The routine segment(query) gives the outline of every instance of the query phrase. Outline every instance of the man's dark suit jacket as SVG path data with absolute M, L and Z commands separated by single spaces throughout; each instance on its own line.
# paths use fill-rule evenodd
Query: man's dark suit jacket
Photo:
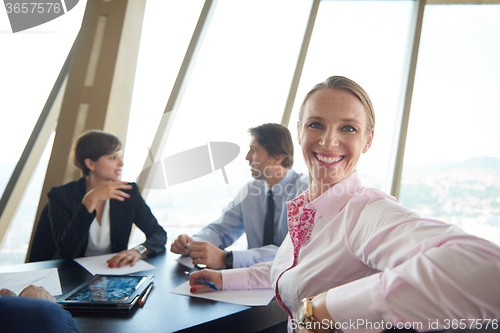
M 57 304 L 44 300 L 21 297 L 0 297 L 0 331 L 7 333 L 29 333 L 33 332 L 42 333 L 79 333 L 74 321 L 69 312 L 63 309 Z
M 96 216 L 96 211 L 89 213 L 87 209 L 81 202 L 86 193 L 85 176 L 80 179 L 51 189 L 48 194 L 49 202 L 49 215 L 54 241 L 58 252 L 54 258 L 66 258 L 70 259 L 84 256 L 88 242 L 90 226 Z M 123 191 L 130 194 L 130 198 L 121 201 L 110 199 L 110 227 L 111 249 L 113 253 L 119 252 L 127 249 L 132 226 L 134 222 L 146 235 L 146 241 L 142 244 L 148 249 L 153 251 L 152 256 L 165 250 L 167 236 L 165 231 L 159 224 L 140 194 L 139 187 L 135 183 L 131 183 L 132 189 Z

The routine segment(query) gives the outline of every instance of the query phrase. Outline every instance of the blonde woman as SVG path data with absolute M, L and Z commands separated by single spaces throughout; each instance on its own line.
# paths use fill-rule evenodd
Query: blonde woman
M 299 197 L 288 202 L 288 234 L 277 253 L 273 263 L 263 263 L 242 269 L 219 271 L 204 270 L 190 275 L 191 292 L 212 291 L 209 287 L 200 283 L 199 279 L 209 280 L 220 289 L 237 289 L 274 288 L 277 300 L 289 317 L 288 332 L 378 332 L 393 328 L 412 328 L 419 331 L 454 328 L 467 322 L 468 328 L 488 323 L 497 325 L 500 317 L 500 288 L 496 287 L 500 274 L 500 248 L 490 242 L 467 234 L 456 226 L 421 217 L 398 203 L 395 198 L 376 189 L 365 188 L 356 169 L 359 158 L 370 149 L 374 136 L 375 118 L 371 101 L 364 89 L 348 78 L 335 76 L 317 85 L 306 95 L 300 111 L 298 126 L 298 137 L 309 172 L 309 190 Z

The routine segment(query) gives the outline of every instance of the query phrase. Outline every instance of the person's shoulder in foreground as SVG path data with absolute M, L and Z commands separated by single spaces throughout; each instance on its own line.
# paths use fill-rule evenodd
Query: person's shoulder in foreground
M 22 291 L 18 298 L 11 290 L 3 289 L 0 292 L 0 331 L 3 333 L 29 333 L 33 332 L 40 333 L 80 333 L 70 313 L 57 304 L 54 299 L 46 290 L 41 287 L 29 286 Z

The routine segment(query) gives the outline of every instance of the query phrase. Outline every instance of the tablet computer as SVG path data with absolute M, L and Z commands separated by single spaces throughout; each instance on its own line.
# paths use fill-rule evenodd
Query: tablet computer
M 59 298 L 58 303 L 66 309 L 70 311 L 101 311 L 128 312 L 137 302 L 151 282 L 153 282 L 154 276 L 112 275 L 96 275 L 92 278 L 65 295 Z

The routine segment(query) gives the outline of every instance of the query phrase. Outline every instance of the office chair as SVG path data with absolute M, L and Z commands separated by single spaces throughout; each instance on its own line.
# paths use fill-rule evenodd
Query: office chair
M 29 256 L 27 262 L 33 262 L 53 259 L 54 255 L 55 255 L 57 250 L 53 239 L 51 227 L 50 220 L 48 216 L 48 203 L 44 208 L 40 216 L 34 235 L 29 252 Z

